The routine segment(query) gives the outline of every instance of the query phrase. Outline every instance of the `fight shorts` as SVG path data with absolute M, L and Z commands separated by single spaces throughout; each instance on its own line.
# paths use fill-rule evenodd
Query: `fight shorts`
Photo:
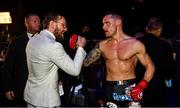
M 130 93 L 131 95 L 131 90 L 134 86 L 135 88 L 136 80 L 134 79 L 129 79 L 131 80 L 115 81 L 107 81 L 105 82 L 106 86 L 106 100 L 105 98 L 106 107 L 110 108 L 123 107 L 129 107 L 130 105 L 131 102 L 132 104 L 133 100 L 133 98 L 132 100 Z

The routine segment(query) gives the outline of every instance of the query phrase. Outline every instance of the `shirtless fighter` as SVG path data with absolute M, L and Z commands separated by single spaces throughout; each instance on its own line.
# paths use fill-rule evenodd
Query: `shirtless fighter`
M 104 58 L 107 72 L 106 75 L 106 91 L 107 93 L 106 106 L 112 107 L 113 105 L 119 107 L 126 106 L 126 107 L 130 105 L 130 103 L 135 102 L 139 102 L 142 98 L 142 94 L 144 89 L 148 87 L 148 82 L 152 79 L 154 72 L 155 68 L 149 56 L 146 52 L 144 45 L 139 41 L 134 38 L 127 35 L 123 32 L 122 25 L 122 18 L 118 13 L 114 12 L 109 12 L 111 13 L 106 13 L 104 17 L 102 22 L 103 24 L 103 29 L 107 38 L 107 39 L 100 41 L 96 46 L 87 56 L 84 62 L 84 66 L 88 66 L 102 56 Z M 136 82 L 135 68 L 138 60 L 145 66 L 146 70 L 146 71 L 143 78 L 140 82 Z

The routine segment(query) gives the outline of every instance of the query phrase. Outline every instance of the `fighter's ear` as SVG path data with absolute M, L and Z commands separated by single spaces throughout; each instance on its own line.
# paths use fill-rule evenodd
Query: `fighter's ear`
M 118 19 L 117 18 L 116 23 L 117 25 L 121 25 L 122 21 Z

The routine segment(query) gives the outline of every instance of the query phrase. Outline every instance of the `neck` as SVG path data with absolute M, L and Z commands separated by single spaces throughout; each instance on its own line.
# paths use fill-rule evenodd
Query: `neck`
M 113 37 L 113 38 L 117 40 L 117 41 L 121 41 L 128 38 L 128 37 L 125 33 L 121 31 L 122 32 L 116 33 L 118 34 Z
M 32 31 L 28 31 L 30 30 L 26 31 L 31 34 L 36 34 L 38 32 Z
M 157 31 L 148 31 L 148 33 L 151 33 L 158 37 L 159 37 L 160 33 Z

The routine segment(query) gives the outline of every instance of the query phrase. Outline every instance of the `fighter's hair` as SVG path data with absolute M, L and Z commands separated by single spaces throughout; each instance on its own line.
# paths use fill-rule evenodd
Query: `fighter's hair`
M 105 12 L 104 16 L 109 15 L 110 15 L 115 18 L 118 19 L 122 20 L 123 18 L 122 19 L 123 16 L 121 11 L 119 10 L 109 10 Z

